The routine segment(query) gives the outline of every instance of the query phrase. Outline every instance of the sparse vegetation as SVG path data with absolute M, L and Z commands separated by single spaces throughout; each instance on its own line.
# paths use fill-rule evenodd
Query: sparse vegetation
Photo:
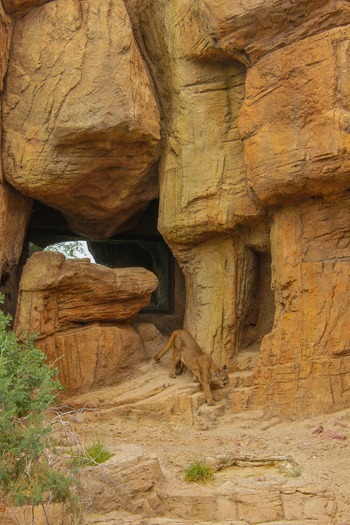
M 301 476 L 301 469 L 296 463 L 288 461 L 284 461 L 280 466 L 278 469 L 279 472 L 284 475 L 288 477 L 295 478 Z
M 46 364 L 46 355 L 39 349 L 35 348 L 35 338 L 26 334 L 19 340 L 10 328 L 11 318 L 0 310 L 0 489 L 5 505 L 41 505 L 47 502 L 69 502 L 74 499 L 71 489 L 73 479 L 70 474 L 54 468 L 57 458 L 49 445 L 50 424 L 47 419 L 46 412 L 49 406 L 55 402 L 57 392 L 62 388 L 57 378 L 58 370 Z M 4 298 L 0 293 L 0 304 Z
M 200 461 L 192 462 L 185 472 L 185 481 L 187 482 L 206 483 L 212 481 L 214 477 L 214 473 L 211 467 Z
M 103 463 L 109 459 L 112 455 L 101 441 L 97 440 L 85 449 L 74 452 L 72 454 L 71 466 L 78 469 L 85 466 L 90 466 L 97 465 Z

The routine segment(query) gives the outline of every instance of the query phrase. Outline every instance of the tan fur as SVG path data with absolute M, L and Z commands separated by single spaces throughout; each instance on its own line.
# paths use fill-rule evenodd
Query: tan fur
M 171 364 L 169 370 L 169 377 L 174 378 L 179 367 L 184 365 L 191 370 L 198 379 L 202 386 L 208 405 L 215 405 L 210 387 L 210 383 L 216 382 L 221 386 L 227 385 L 229 381 L 228 375 L 226 370 L 226 366 L 219 368 L 210 356 L 203 352 L 191 334 L 186 330 L 177 330 L 172 333 L 168 342 L 154 357 L 154 361 L 159 361 L 171 347 L 173 351 Z

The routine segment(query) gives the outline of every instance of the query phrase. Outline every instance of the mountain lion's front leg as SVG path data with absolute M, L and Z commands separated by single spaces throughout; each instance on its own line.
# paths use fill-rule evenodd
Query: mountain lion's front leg
M 207 404 L 207 405 L 212 406 L 216 405 L 215 404 L 211 390 L 209 381 L 208 381 L 206 377 L 205 379 L 200 379 L 201 385 L 206 398 Z

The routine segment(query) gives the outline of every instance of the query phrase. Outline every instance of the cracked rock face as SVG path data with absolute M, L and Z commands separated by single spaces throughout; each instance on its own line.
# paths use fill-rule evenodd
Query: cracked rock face
M 157 276 L 142 268 L 130 268 L 112 269 L 92 263 L 87 260 L 66 260 L 62 254 L 51 252 L 39 252 L 33 254 L 25 266 L 22 277 L 15 323 L 15 329 L 18 335 L 27 330 L 31 333 L 40 333 L 37 344 L 46 354 L 50 362 L 59 362 L 60 379 L 68 395 L 115 383 L 122 372 L 133 364 L 144 359 L 145 353 L 141 338 L 127 321 L 149 302 L 151 294 L 158 284 Z
M 151 294 L 158 286 L 157 276 L 143 268 L 119 268 L 113 269 L 91 263 L 84 259 L 66 260 L 63 254 L 55 252 L 39 252 L 33 254 L 25 266 L 21 281 L 15 327 L 18 334 L 27 329 L 30 333 L 38 332 L 43 336 L 84 324 L 101 321 L 108 322 L 124 321 L 130 318 L 149 303 Z
M 3 104 L 3 159 L 5 176 L 10 183 L 22 192 L 61 211 L 67 219 L 71 228 L 81 235 L 107 237 L 122 229 L 131 217 L 144 210 L 148 203 L 158 195 L 157 172 L 151 169 L 158 155 L 157 146 L 159 138 L 159 114 L 146 69 L 134 40 L 128 16 L 122 1 L 82 2 L 75 0 L 57 0 L 33 9 L 26 15 L 16 21 Z
M 2 104 L 2 161 L 5 180 L 19 191 L 61 211 L 74 231 L 86 237 L 108 237 L 131 228 L 149 202 L 159 196 L 159 228 L 184 273 L 186 284 L 186 325 L 203 349 L 219 362 L 234 365 L 237 356 L 247 350 L 259 356 L 252 399 L 258 407 L 271 407 L 290 417 L 345 408 L 350 403 L 349 371 L 349 252 L 350 124 L 349 90 L 350 8 L 343 0 L 288 1 L 284 0 L 103 0 L 99 2 L 72 0 L 4 0 L 1 75 L 5 76 L 11 31 L 14 27 Z M 122 315 L 111 306 L 109 290 L 100 288 L 100 279 L 89 281 L 105 298 L 94 296 L 95 305 L 85 309 L 61 289 L 21 290 L 19 310 L 18 325 L 40 330 L 45 338 L 58 338 L 46 348 L 69 348 L 79 340 L 75 333 L 63 337 L 63 331 L 76 330 L 76 323 L 120 322 L 132 314 L 132 308 Z M 88 298 L 83 283 L 67 279 L 65 286 Z M 12 254 L 3 238 L 3 268 Z M 13 194 L 13 199 L 25 213 L 28 202 Z M 27 215 L 19 225 L 23 239 Z M 84 264 L 79 269 L 84 276 L 90 275 Z M 31 296 L 38 309 L 31 312 Z M 112 347 L 120 334 L 110 338 Z M 12 259 L 19 258 L 20 245 Z M 95 356 L 104 351 L 95 346 Z M 87 341 L 87 330 L 80 339 Z

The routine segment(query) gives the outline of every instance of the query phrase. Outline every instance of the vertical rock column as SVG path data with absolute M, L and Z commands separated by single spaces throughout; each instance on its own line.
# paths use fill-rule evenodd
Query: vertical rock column
M 345 196 L 334 201 L 313 200 L 297 206 L 285 208 L 276 213 L 272 230 L 273 263 L 273 284 L 275 289 L 277 306 L 274 330 L 263 339 L 257 376 L 256 404 L 273 408 L 287 416 L 309 415 L 347 408 L 350 402 L 350 337 L 349 326 L 350 304 L 350 259 L 349 255 L 350 237 L 350 198 Z
M 350 185 L 349 98 L 349 74 L 350 36 L 349 26 L 344 26 L 310 37 L 270 53 L 259 60 L 248 72 L 246 86 L 246 96 L 239 123 L 243 138 L 250 185 L 263 205 L 271 208 L 274 218 L 271 236 L 272 258 L 272 276 L 276 297 L 276 315 L 273 330 L 263 341 L 256 379 L 255 404 L 289 417 L 305 416 L 345 408 L 350 402 L 350 345 L 348 323 L 350 312 L 349 290 L 350 234 L 349 189 Z
M 16 266 L 20 259 L 27 226 L 31 210 L 31 200 L 27 199 L 4 181 L 2 158 L 0 164 L 0 278 L 1 282 L 0 286 L 0 290 L 5 296 L 5 309 L 12 314 L 15 313 L 17 294 L 17 289 L 21 268 L 16 270 Z M 0 1 L 0 43 L 1 47 L 0 70 L 0 92 L 3 93 L 3 80 L 7 71 L 9 52 L 12 34 L 13 24 L 11 17 L 4 11 L 2 3 Z M 0 135 L 0 144 L 2 141 L 2 135 Z M 2 106 L 2 98 L 0 104 Z
M 210 36 L 198 3 L 187 0 L 143 0 L 139 1 L 127 0 L 126 4 L 132 14 L 136 33 L 149 58 L 150 69 L 158 89 L 163 115 L 163 154 L 160 167 L 160 196 L 159 229 L 177 258 L 186 278 L 186 307 L 185 326 L 191 331 L 205 351 L 213 355 L 218 362 L 227 360 L 234 352 L 236 339 L 234 334 L 236 303 L 235 259 L 241 243 L 232 237 L 238 225 L 262 214 L 248 188 L 243 155 L 242 142 L 237 130 L 237 119 L 244 96 L 245 67 L 233 58 L 222 53 L 216 57 L 206 55 Z

